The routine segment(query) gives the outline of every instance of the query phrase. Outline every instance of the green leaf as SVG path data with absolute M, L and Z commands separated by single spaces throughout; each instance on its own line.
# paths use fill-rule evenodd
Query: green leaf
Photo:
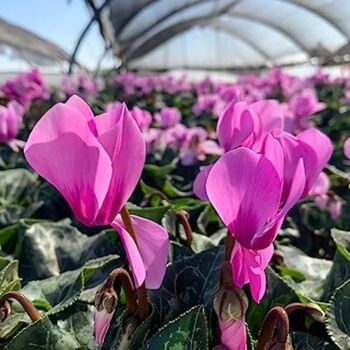
M 19 290 L 21 286 L 20 279 L 18 276 L 18 261 L 0 257 L 0 297 L 4 294 L 10 291 L 12 291 Z
M 5 350 L 34 350 L 45 349 L 56 350 L 79 349 L 80 346 L 74 336 L 52 324 L 48 317 L 43 317 L 38 321 L 29 325 L 16 335 L 5 348 Z
M 332 237 L 336 244 L 337 250 L 334 258 L 334 262 L 326 281 L 325 285 L 326 285 L 324 292 L 322 296 L 322 300 L 328 301 L 331 296 L 336 288 L 341 285 L 350 278 L 350 232 L 343 231 L 336 229 L 332 229 L 331 233 Z
M 154 221 L 158 223 L 161 223 L 163 218 L 169 209 L 169 207 L 165 206 L 158 206 L 160 207 L 155 207 L 137 208 L 133 207 L 129 209 L 130 214 L 135 215 Z
M 142 349 L 149 349 L 166 350 L 170 349 L 177 350 L 202 350 L 209 349 L 208 342 L 208 327 L 204 309 L 202 306 L 197 306 L 181 315 L 175 320 L 171 321 L 158 331 L 155 336 L 148 340 Z
M 224 256 L 224 251 L 223 247 L 218 247 L 178 260 L 169 266 L 160 289 L 156 291 L 150 291 L 150 298 L 156 314 L 159 318 L 161 325 L 177 317 L 190 308 L 199 304 L 203 304 L 208 310 L 212 310 L 212 305 L 214 294 L 218 288 L 219 283 L 220 271 Z
M 292 278 L 291 285 L 300 294 L 307 298 L 315 300 L 320 300 L 325 288 L 325 282 L 333 264 L 331 261 L 323 259 L 313 258 L 308 256 L 300 250 L 292 246 L 286 246 L 278 245 L 278 249 L 282 251 L 286 267 L 282 266 L 278 266 L 282 276 L 288 276 Z
M 119 256 L 109 256 L 88 261 L 83 267 L 76 270 L 63 273 L 55 277 L 53 277 L 43 280 L 30 282 L 20 291 L 31 300 L 37 300 L 46 301 L 52 308 L 49 312 L 49 314 L 55 314 L 62 311 L 69 306 L 78 300 L 80 295 L 83 290 L 92 287 L 91 283 L 96 285 L 107 277 L 109 271 L 113 268 L 117 267 L 117 263 L 119 260 Z M 99 273 L 98 279 L 92 279 Z
M 350 350 L 350 279 L 337 289 L 332 297 L 328 310 L 326 314 L 326 325 L 327 331 L 332 340 L 343 350 Z
M 22 240 L 20 258 L 21 263 L 20 268 L 21 274 L 26 280 L 41 279 L 59 275 L 59 274 L 68 270 L 73 270 L 83 265 L 87 261 L 102 256 L 115 253 L 116 249 L 109 241 L 105 234 L 103 233 L 90 237 L 79 232 L 75 227 L 71 226 L 69 220 L 64 220 L 57 222 L 39 222 L 32 224 L 25 222 L 21 223 L 20 227 Z
M 37 176 L 25 169 L 16 169 L 7 170 L 3 171 L 0 171 L 0 203 L 4 205 L 24 202 L 27 198 L 27 197 L 33 193 L 33 190 L 39 182 Z
M 57 325 L 60 329 L 72 334 L 77 341 L 83 349 L 88 349 L 92 350 L 98 348 L 95 342 L 93 335 L 94 323 L 93 318 L 95 310 L 93 306 L 81 303 L 77 303 L 72 307 L 66 310 L 68 311 L 63 314 L 65 315 L 60 315 L 60 319 L 57 321 Z
M 251 333 L 254 338 L 257 338 L 259 331 L 265 317 L 269 310 L 275 306 L 284 306 L 290 303 L 294 302 L 299 301 L 298 295 L 296 293 L 283 279 L 270 268 L 267 268 L 266 272 L 267 276 L 267 287 L 266 292 L 260 304 L 257 304 L 253 301 L 250 303 L 247 314 L 247 321 Z
M 291 341 L 292 339 L 293 350 L 337 350 L 338 348 L 333 344 L 329 343 L 326 341 L 310 334 L 305 333 L 301 332 L 294 332 L 292 333 L 291 334 Z

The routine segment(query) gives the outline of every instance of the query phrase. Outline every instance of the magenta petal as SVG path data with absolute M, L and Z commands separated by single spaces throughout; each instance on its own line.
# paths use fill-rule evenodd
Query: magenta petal
M 269 218 L 273 217 L 278 210 L 282 188 L 281 181 L 272 163 L 263 156 L 256 153 L 246 148 L 239 148 L 224 155 L 214 164 L 212 169 L 209 174 L 206 187 L 208 196 L 212 204 L 227 227 L 239 243 L 246 247 L 250 247 L 251 242 L 259 228 L 267 222 Z
M 282 181 L 283 181 L 284 171 L 284 157 L 283 150 L 278 140 L 273 137 L 272 134 L 269 133 L 264 140 L 261 152 L 274 166 L 281 180 Z
M 158 289 L 162 283 L 166 270 L 168 260 L 169 246 L 169 238 L 168 234 L 163 227 L 156 223 L 147 219 L 136 216 L 132 216 L 132 220 L 136 233 L 139 249 L 146 272 L 146 277 L 145 284 L 147 289 Z
M 72 107 L 62 104 L 57 104 L 46 113 L 38 122 L 33 129 L 26 144 L 24 151 L 26 159 L 36 172 L 57 188 L 67 201 L 78 220 L 87 225 L 93 225 L 98 212 L 106 196 L 112 172 L 111 162 L 107 154 L 93 135 L 90 130 L 83 115 Z
M 253 111 L 248 109 L 246 102 L 237 102 L 239 103 L 231 102 L 227 107 L 223 113 L 220 117 L 218 122 L 217 129 L 218 138 L 220 145 L 226 152 L 235 148 L 239 146 L 251 135 L 254 130 L 254 116 L 252 115 Z
M 82 98 L 77 95 L 72 95 L 65 103 L 65 105 L 67 105 L 79 111 L 86 119 L 88 121 L 94 118 L 94 115 L 90 107 Z
M 224 322 L 219 319 L 219 324 L 221 335 L 221 343 L 225 349 L 230 350 L 247 350 L 247 334 L 245 322 L 244 320 L 233 320 L 228 322 Z
M 326 165 L 330 159 L 333 151 L 333 146 L 331 141 L 327 135 L 318 130 L 314 128 L 310 128 L 302 132 L 297 135 L 297 138 L 312 148 L 313 148 L 316 154 L 317 161 L 312 177 L 309 177 L 308 186 L 308 191 L 311 187 L 319 174 Z
M 243 247 L 236 242 L 231 256 L 232 272 L 233 282 L 236 287 L 241 288 L 247 283 L 249 283 L 253 298 L 256 302 L 260 302 L 266 291 L 266 281 L 265 270 L 272 258 L 274 250 L 272 243 L 266 249 L 258 250 L 247 249 Z
M 110 112 L 95 118 L 95 122 L 98 133 L 98 140 L 112 160 L 113 172 L 108 192 L 98 217 L 97 220 L 101 225 L 111 223 L 115 217 L 128 200 L 135 188 L 140 178 L 145 161 L 146 149 L 144 138 L 137 124 L 124 104 L 117 107 Z
M 120 218 L 118 216 L 111 225 L 117 232 L 122 242 L 123 247 L 126 253 L 131 271 L 132 271 L 136 288 L 140 287 L 144 282 L 146 278 L 146 272 L 143 260 L 139 251 L 133 239 L 130 235 L 126 230 Z
M 251 295 L 255 302 L 260 303 L 261 300 L 265 294 L 266 290 L 266 278 L 265 271 L 261 269 L 262 270 L 256 271 L 248 270 L 250 286 Z
M 284 204 L 281 210 L 264 226 L 259 229 L 256 233 L 251 243 L 251 247 L 254 249 L 264 249 L 272 243 L 276 237 L 287 213 L 297 202 L 302 196 L 306 181 L 304 163 L 302 158 L 300 158 L 297 165 L 288 195 Z
M 259 118 L 261 122 L 261 126 L 262 132 L 270 132 L 276 130 L 280 131 L 283 130 L 284 124 L 284 118 L 281 107 L 278 101 L 274 100 L 261 100 L 250 105 L 249 107 L 255 111 Z
M 193 190 L 196 196 L 202 200 L 209 201 L 206 190 L 206 184 L 209 173 L 212 168 L 213 165 L 209 165 L 204 167 L 203 167 L 199 173 L 198 174 L 194 182 L 193 186 Z
M 347 158 L 350 159 L 350 138 L 349 138 L 345 141 L 344 146 L 344 153 Z
M 313 186 L 309 192 L 309 195 L 312 196 L 319 196 L 327 194 L 330 188 L 330 182 L 329 178 L 327 174 L 323 172 L 321 172 L 314 183 Z
M 111 323 L 114 313 L 108 313 L 104 311 L 96 311 L 94 317 L 94 334 L 96 343 L 99 345 L 103 344 L 104 341 Z
M 230 262 L 231 262 L 232 270 L 232 275 L 233 283 L 236 287 L 240 288 L 244 288 L 242 287 L 249 282 L 249 277 L 246 266 L 245 264 L 243 247 L 236 241 L 232 252 Z

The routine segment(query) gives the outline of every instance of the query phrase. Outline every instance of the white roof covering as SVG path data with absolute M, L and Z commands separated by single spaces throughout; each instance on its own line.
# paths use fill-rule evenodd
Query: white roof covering
M 111 0 L 108 11 L 104 15 L 104 23 L 108 27 L 107 33 L 114 33 L 109 36 L 115 54 L 132 68 L 149 69 L 189 68 L 210 69 L 238 69 L 261 68 L 273 65 L 284 65 L 309 62 L 315 60 L 322 64 L 344 62 L 349 60 L 350 46 L 348 45 L 350 34 L 350 0 L 129 0 Z

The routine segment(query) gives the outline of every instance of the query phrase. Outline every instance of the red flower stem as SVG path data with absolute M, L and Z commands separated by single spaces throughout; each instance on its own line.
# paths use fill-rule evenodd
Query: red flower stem
M 231 257 L 233 248 L 235 243 L 235 241 L 233 237 L 229 231 L 227 231 L 227 235 L 225 249 L 225 261 L 231 262 L 230 261 Z
M 190 225 L 186 212 L 182 210 L 181 210 L 177 213 L 177 217 L 184 229 L 185 234 L 186 234 L 188 248 L 189 246 L 190 248 L 193 240 L 193 232 Z
M 129 274 L 125 269 L 121 268 L 117 268 L 111 272 L 104 286 L 104 288 L 111 288 L 115 289 L 114 284 L 116 279 L 121 279 L 125 293 L 126 296 L 128 313 L 130 314 L 134 314 L 138 308 L 136 294 L 135 296 L 135 291 L 134 287 L 133 282 Z
M 6 306 L 6 304 L 9 299 L 13 299 L 20 303 L 23 308 L 33 322 L 34 322 L 38 321 L 41 317 L 40 313 L 30 301 L 30 300 L 26 298 L 23 294 L 20 293 L 15 291 L 12 291 L 7 293 L 0 298 L 0 307 L 5 306 Z
M 139 316 L 141 321 L 145 319 L 150 313 L 150 308 L 147 297 L 147 291 L 145 287 L 145 283 L 143 283 L 140 287 L 136 289 L 136 293 L 138 300 L 138 306 Z M 138 247 L 138 245 L 136 235 L 128 209 L 124 206 L 121 211 L 120 213 L 124 224 L 126 229 L 130 235 L 133 239 L 137 247 Z

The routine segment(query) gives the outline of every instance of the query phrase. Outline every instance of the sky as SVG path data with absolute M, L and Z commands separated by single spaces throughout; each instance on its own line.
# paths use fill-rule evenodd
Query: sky
M 80 34 L 90 19 L 89 12 L 83 0 L 0 0 L 0 17 L 12 23 L 28 29 L 44 38 L 49 40 L 61 47 L 71 54 L 74 48 Z M 99 32 L 96 24 L 90 31 L 81 48 L 77 59 L 85 66 L 90 69 L 94 69 L 98 61 L 104 50 L 104 44 Z M 27 67 L 24 63 L 0 56 L 0 70 L 15 70 Z M 106 65 L 111 62 L 107 59 Z

